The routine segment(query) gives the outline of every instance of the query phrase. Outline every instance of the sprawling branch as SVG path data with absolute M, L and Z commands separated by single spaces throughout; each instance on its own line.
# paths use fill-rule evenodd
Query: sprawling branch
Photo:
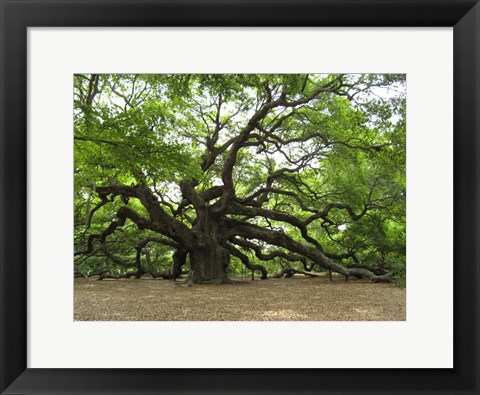
M 266 218 L 287 223 L 295 227 L 300 230 L 302 236 L 305 240 L 314 245 L 317 249 L 323 250 L 321 245 L 313 238 L 308 234 L 308 231 L 303 221 L 292 215 L 285 213 L 277 211 L 266 209 L 259 207 L 249 207 L 243 206 L 239 204 L 232 203 L 230 207 L 228 212 L 232 214 L 243 215 L 250 217 L 257 217 L 257 216 Z
M 104 242 L 108 236 L 114 233 L 116 229 L 124 225 L 126 221 L 126 217 L 123 215 L 117 215 L 118 218 L 110 223 L 110 224 L 102 233 L 89 235 L 87 242 L 87 250 L 74 252 L 74 256 L 84 255 L 92 253 L 93 249 L 93 244 L 95 240 L 99 240 L 102 242 Z
M 228 235 L 233 238 L 236 235 L 245 238 L 256 239 L 264 241 L 270 244 L 278 246 L 302 255 L 312 260 L 322 267 L 337 272 L 346 276 L 356 276 L 369 279 L 374 282 L 391 281 L 393 273 L 382 276 L 378 276 L 366 269 L 354 268 L 349 268 L 335 263 L 318 249 L 310 247 L 294 240 L 285 234 L 280 232 L 274 231 L 251 224 L 233 220 L 228 220 L 226 224 L 229 228 Z
M 295 107 L 309 102 L 316 98 L 321 93 L 331 93 L 336 91 L 341 84 L 341 78 L 339 77 L 324 85 L 314 90 L 310 95 L 300 99 L 292 101 L 288 101 L 285 93 L 283 92 L 278 99 L 274 100 L 269 95 L 269 100 L 258 110 L 254 114 L 250 119 L 245 127 L 241 131 L 230 148 L 228 156 L 223 166 L 222 173 L 222 179 L 224 186 L 220 207 L 217 213 L 224 213 L 231 201 L 234 195 L 234 189 L 232 175 L 233 169 L 235 165 L 238 151 L 242 148 L 252 132 L 258 125 L 269 113 L 273 109 L 277 107 Z
M 138 243 L 137 242 L 136 248 L 141 248 L 139 249 L 145 248 L 147 244 L 152 242 L 172 247 L 176 249 L 180 248 L 179 244 L 169 239 L 158 237 L 147 237 Z
M 234 244 L 254 251 L 257 258 L 263 261 L 268 261 L 273 260 L 276 258 L 281 258 L 291 262 L 301 262 L 303 266 L 306 271 L 310 271 L 313 269 L 307 265 L 307 258 L 304 256 L 286 252 L 281 250 L 274 250 L 267 253 L 262 252 L 261 247 L 253 242 L 235 237 L 229 240 Z
M 223 191 L 223 186 L 214 186 L 206 190 L 197 193 L 198 197 L 200 200 L 200 205 L 202 205 L 221 196 Z M 174 211 L 174 215 L 178 215 L 191 203 L 189 199 L 184 199 L 178 206 L 176 210 Z
M 236 248 L 231 244 L 227 243 L 226 246 L 229 252 L 234 256 L 235 256 L 241 260 L 241 261 L 249 270 L 254 271 L 260 271 L 261 273 L 261 279 L 267 279 L 268 273 L 264 266 L 257 264 L 253 264 L 249 261 L 248 257 Z
M 193 236 L 191 230 L 183 223 L 166 213 L 161 207 L 155 194 L 147 187 L 143 185 L 130 186 L 118 185 L 119 186 L 97 187 L 97 192 L 101 195 L 105 195 L 110 194 L 114 196 L 120 195 L 124 197 L 135 197 L 139 199 L 148 212 L 150 217 L 149 219 L 144 218 L 133 210 L 125 206 L 121 207 L 116 216 L 128 218 L 137 224 L 139 229 L 149 229 L 160 233 L 174 240 L 179 243 L 184 243 L 191 246 L 193 242 Z

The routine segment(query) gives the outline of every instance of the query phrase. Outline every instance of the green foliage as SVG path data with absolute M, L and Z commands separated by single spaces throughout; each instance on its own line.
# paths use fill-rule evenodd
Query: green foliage
M 397 265 L 393 268 L 397 270 L 393 277 L 394 277 L 395 283 L 398 287 L 402 288 L 406 288 L 406 270 L 405 263 L 401 263 Z

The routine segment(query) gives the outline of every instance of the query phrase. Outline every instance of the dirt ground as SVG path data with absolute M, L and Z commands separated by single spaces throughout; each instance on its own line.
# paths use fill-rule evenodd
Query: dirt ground
M 341 277 L 335 277 L 332 283 L 326 278 L 295 277 L 287 278 L 249 281 L 245 284 L 225 285 L 201 285 L 193 287 L 186 287 L 172 281 L 156 279 L 102 280 L 76 278 L 74 284 L 74 319 L 81 321 L 105 321 L 109 320 L 124 321 L 301 321 L 402 321 L 406 319 L 406 292 L 392 284 L 375 284 L 362 280 L 350 280 L 347 284 Z

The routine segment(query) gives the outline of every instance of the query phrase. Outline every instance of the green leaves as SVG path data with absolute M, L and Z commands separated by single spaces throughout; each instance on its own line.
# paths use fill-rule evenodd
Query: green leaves
M 157 178 L 168 180 L 175 180 L 186 175 L 197 176 L 199 172 L 187 165 L 191 157 L 187 149 L 189 143 L 180 141 L 173 131 L 177 121 L 174 111 L 176 106 L 168 103 L 164 97 L 153 92 L 154 86 L 150 86 L 147 82 L 136 76 L 103 75 L 102 96 L 89 111 L 85 112 L 80 104 L 75 110 L 78 115 L 75 121 L 75 163 L 78 177 L 83 177 L 86 184 L 93 182 L 95 177 L 97 183 L 108 183 L 112 178 L 120 182 L 142 182 L 146 179 Z

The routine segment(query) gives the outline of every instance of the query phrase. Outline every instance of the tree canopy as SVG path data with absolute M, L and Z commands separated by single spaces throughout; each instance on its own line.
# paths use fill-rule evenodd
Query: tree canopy
M 75 269 L 78 274 L 117 278 L 149 274 L 177 280 L 184 272 L 188 284 L 229 282 L 229 274 L 240 273 L 244 266 L 263 277 L 299 273 L 314 275 L 323 271 L 378 281 L 405 282 L 406 138 L 406 106 L 405 75 L 389 74 L 289 74 L 283 75 L 225 74 L 128 74 L 77 74 L 74 79 L 74 135 L 75 157 L 74 182 Z

